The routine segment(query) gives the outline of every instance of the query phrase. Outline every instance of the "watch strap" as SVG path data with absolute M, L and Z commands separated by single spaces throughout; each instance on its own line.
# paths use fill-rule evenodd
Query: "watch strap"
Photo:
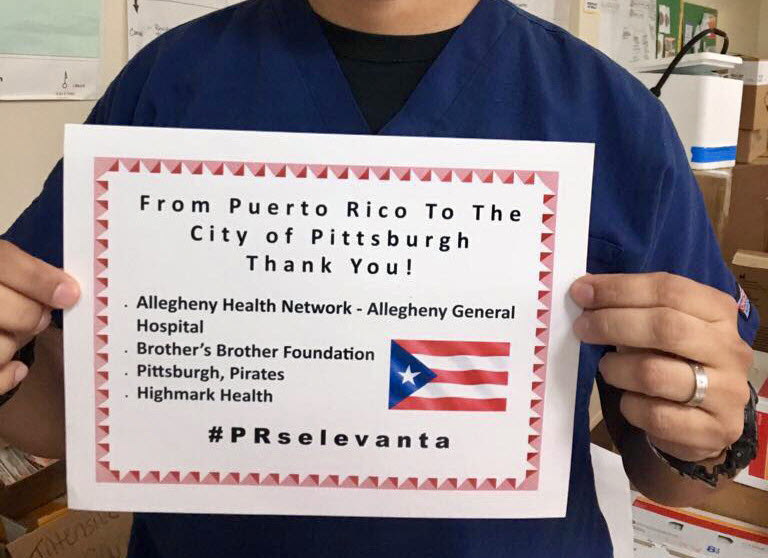
M 733 478 L 757 456 L 757 432 L 756 409 L 758 398 L 756 391 L 750 382 L 749 386 L 750 398 L 744 410 L 744 428 L 741 438 L 725 450 L 724 461 L 710 468 L 700 463 L 685 461 L 668 454 L 655 447 L 649 440 L 649 444 L 656 455 L 683 476 L 704 482 L 713 487 L 717 487 L 720 477 Z

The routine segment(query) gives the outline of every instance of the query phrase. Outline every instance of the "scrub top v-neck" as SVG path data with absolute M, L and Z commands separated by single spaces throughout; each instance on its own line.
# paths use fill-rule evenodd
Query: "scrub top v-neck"
M 324 34 L 332 49 L 348 82 L 356 102 L 372 133 L 377 133 L 399 112 L 455 32 L 455 28 L 429 34 L 410 36 L 391 36 L 365 33 L 341 27 L 321 19 Z
M 430 136 L 451 105 L 459 95 L 508 23 L 496 17 L 495 2 L 481 1 L 452 36 L 411 94 L 403 107 L 378 133 L 388 135 Z M 309 93 L 316 105 L 327 131 L 333 133 L 371 133 L 368 125 L 360 111 L 351 89 L 314 13 L 306 0 L 283 0 L 277 2 L 278 17 L 282 24 L 287 44 L 301 70 Z M 483 33 L 476 33 L 476 29 L 483 29 Z
M 566 32 L 523 11 L 506 0 L 480 0 L 467 20 L 454 32 L 401 108 L 378 133 L 393 135 L 590 142 L 596 145 L 587 268 L 592 273 L 664 271 L 684 275 L 738 297 L 739 287 L 724 264 L 686 156 L 664 107 L 638 82 L 617 65 Z M 249 0 L 169 31 L 133 58 L 96 106 L 87 121 L 94 124 L 360 134 L 371 131 L 319 21 L 306 0 Z M 129 558 L 152 558 L 225 556 L 229 558 L 390 558 L 400 556 L 427 558 L 608 558 L 612 554 L 610 537 L 596 500 L 589 448 L 588 404 L 599 360 L 610 347 L 582 345 L 579 362 L 567 513 L 564 518 L 521 520 L 450 520 L 369 518 L 136 514 Z M 62 163 L 56 165 L 41 194 L 3 237 L 53 265 L 62 266 Z M 752 340 L 757 324 L 756 312 L 739 314 L 739 329 L 746 340 Z

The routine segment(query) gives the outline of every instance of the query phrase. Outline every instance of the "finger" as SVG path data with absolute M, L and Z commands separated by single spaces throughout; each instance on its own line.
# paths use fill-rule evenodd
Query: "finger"
M 629 391 L 678 403 L 686 403 L 693 397 L 696 386 L 695 375 L 689 362 L 671 356 L 647 351 L 621 353 L 607 353 L 599 363 L 600 372 L 607 383 L 625 391 Z M 706 368 L 708 383 L 707 393 L 700 408 L 716 415 L 721 414 L 732 408 L 744 408 L 749 394 L 746 378 L 741 375 L 736 375 L 717 370 Z
M 652 352 L 643 351 L 630 353 L 608 353 L 601 360 L 599 364 L 599 370 L 607 383 L 623 390 L 681 403 L 689 401 L 695 389 L 695 379 L 690 366 L 687 362 L 677 358 Z
M 626 391 L 622 396 L 620 404 L 621 412 L 629 423 L 642 430 L 655 439 L 686 446 L 692 450 L 714 454 L 733 443 L 732 436 L 735 432 L 736 425 L 725 425 L 722 420 L 717 419 L 702 409 L 687 406 L 661 399 L 653 398 Z
M 50 322 L 51 315 L 44 306 L 7 287 L 0 285 L 0 329 L 19 334 L 31 334 L 35 335 L 47 327 Z
M 0 365 L 4 365 L 12 360 L 14 356 L 19 349 L 19 344 L 14 336 L 6 332 L 0 332 Z
M 722 454 L 723 450 L 712 451 L 695 449 L 683 444 L 669 442 L 649 436 L 649 442 L 659 450 L 674 457 L 685 461 L 698 462 L 715 458 Z
M 6 364 L 0 368 L 0 395 L 7 393 L 19 385 L 23 379 L 28 375 L 28 367 L 22 363 L 17 361 L 13 361 Z
M 585 309 L 616 308 L 655 308 L 662 307 L 671 308 L 707 321 L 735 320 L 737 316 L 737 303 L 731 296 L 714 288 L 699 283 L 681 276 L 664 273 L 589 275 L 578 279 L 571 287 L 571 295 L 575 302 Z
M 636 309 L 632 308 L 610 308 L 584 312 L 574 323 L 574 332 L 583 342 L 602 345 L 623 346 L 656 350 L 676 355 L 697 362 L 714 366 L 723 364 L 730 354 L 722 348 L 722 334 L 714 325 L 679 311 L 667 308 Z
M 80 291 L 77 282 L 61 270 L 27 254 L 6 241 L 0 241 L 0 283 L 42 304 L 55 308 L 68 308 L 74 305 L 80 297 Z

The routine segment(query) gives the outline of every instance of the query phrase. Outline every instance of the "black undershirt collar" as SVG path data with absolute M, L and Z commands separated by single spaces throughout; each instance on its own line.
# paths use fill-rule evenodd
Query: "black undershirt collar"
M 373 133 L 377 132 L 389 122 L 403 106 L 413 92 L 424 75 L 454 34 L 456 28 L 430 34 L 411 36 L 380 35 L 360 32 L 344 28 L 319 18 L 328 41 L 335 54 L 360 109 Z

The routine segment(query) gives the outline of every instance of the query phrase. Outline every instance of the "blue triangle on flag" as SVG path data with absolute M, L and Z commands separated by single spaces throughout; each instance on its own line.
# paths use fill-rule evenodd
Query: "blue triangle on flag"
M 433 380 L 437 375 L 419 360 L 392 340 L 391 345 L 390 371 L 389 408 L 392 409 L 402 401 Z

